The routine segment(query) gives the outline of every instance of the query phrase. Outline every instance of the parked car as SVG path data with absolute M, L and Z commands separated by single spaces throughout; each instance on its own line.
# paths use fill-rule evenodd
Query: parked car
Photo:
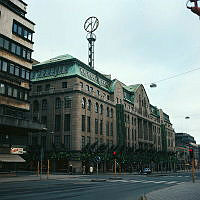
M 140 174 L 151 174 L 151 172 L 152 172 L 150 168 L 145 168 L 141 170 L 140 169 Z

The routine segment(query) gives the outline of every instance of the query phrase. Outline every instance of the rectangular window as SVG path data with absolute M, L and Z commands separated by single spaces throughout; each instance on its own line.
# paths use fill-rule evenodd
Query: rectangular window
M 26 79 L 29 80 L 30 78 L 30 72 L 28 71 L 26 71 Z
M 16 46 L 16 54 L 20 56 L 21 54 L 21 47 L 17 45 Z
M 106 125 L 106 136 L 109 136 L 109 122 L 107 120 Z
M 18 26 L 18 33 L 21 37 L 22 33 L 22 27 L 20 26 Z
M 25 78 L 25 69 L 22 69 L 21 73 L 21 77 L 24 78 Z
M 100 120 L 100 135 L 103 135 L 103 120 Z
M 7 62 L 3 61 L 2 64 L 2 71 L 3 71 L 7 72 L 8 64 Z
M 91 132 L 91 119 L 88 115 L 87 120 L 87 132 Z
M 31 60 L 31 52 L 27 50 L 27 57 L 25 57 L 29 60 Z
M 12 43 L 11 48 L 11 52 L 15 54 L 16 50 L 16 44 Z
M 23 37 L 26 39 L 28 39 L 28 34 L 27 30 L 24 29 L 24 32 Z
M 24 94 L 24 100 L 28 100 L 28 93 L 26 91 Z
M 87 136 L 87 144 L 91 144 L 91 137 L 89 136 Z
M 41 119 L 41 123 L 45 125 L 47 128 L 47 116 L 42 116 Z
M 8 96 L 12 96 L 13 88 L 9 86 L 7 87 L 8 91 Z
M 25 49 L 22 49 L 22 57 L 25 58 L 26 58 L 26 53 L 27 53 Z
M 95 134 L 98 134 L 98 119 L 95 119 Z
M 71 149 L 71 146 L 70 135 L 65 135 L 64 138 L 64 144 L 68 151 L 69 150 Z
M 18 66 L 16 66 L 15 69 L 15 75 L 18 76 L 19 76 L 20 70 Z
M 14 74 L 14 65 L 12 64 L 10 64 L 10 68 L 9 73 Z
M 67 88 L 67 82 L 62 82 L 62 88 Z
M 86 119 L 85 115 L 82 115 L 82 131 L 85 131 L 85 117 Z
M 50 84 L 46 84 L 48 85 L 45 85 L 45 91 L 51 90 L 50 89 Z
M 55 146 L 59 146 L 61 143 L 61 136 L 54 136 L 54 144 Z
M 33 37 L 32 38 L 32 33 L 28 32 L 28 40 L 32 41 Z
M 0 47 L 4 47 L 3 44 L 4 41 L 3 38 L 0 37 Z
M 5 39 L 4 40 L 4 48 L 7 50 L 9 50 L 9 41 Z
M 61 127 L 61 115 L 55 115 L 55 131 L 59 131 Z
M 18 94 L 18 92 L 16 88 L 14 88 L 13 91 L 13 97 L 17 98 Z
M 0 94 L 5 94 L 5 85 L 2 83 L 0 83 Z
M 113 136 L 113 123 L 111 121 L 110 128 L 110 135 Z
M 65 114 L 64 117 L 64 131 L 70 131 L 71 118 L 70 114 Z
M 99 90 L 97 90 L 97 96 L 101 95 L 100 94 Z
M 17 33 L 17 29 L 18 27 L 16 23 L 14 23 L 13 26 L 13 32 L 16 33 Z
M 65 98 L 64 103 L 65 108 L 71 108 L 72 102 L 73 101 L 69 98 Z
M 86 147 L 85 146 L 85 136 L 82 136 L 82 148 Z
M 80 82 L 80 87 L 83 88 L 83 82 Z
M 41 92 L 42 91 L 42 87 L 43 86 L 39 85 L 37 87 L 37 92 Z

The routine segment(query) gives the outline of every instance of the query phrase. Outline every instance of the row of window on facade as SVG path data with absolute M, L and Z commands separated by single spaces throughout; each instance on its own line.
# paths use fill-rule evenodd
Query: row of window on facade
M 104 130 L 103 128 L 104 124 L 102 118 L 101 120 L 97 119 L 94 119 L 95 134 L 99 134 L 100 132 L 100 135 L 103 135 L 103 130 Z M 113 122 L 106 121 L 106 136 L 113 136 Z M 82 132 L 86 132 L 86 116 L 84 115 L 82 115 Z M 89 116 L 87 116 L 87 131 L 88 133 L 91 132 L 91 117 Z
M 51 85 L 50 84 L 46 84 L 44 88 L 43 87 L 42 85 L 37 85 L 36 90 L 38 92 L 42 92 L 44 90 L 45 91 L 49 91 L 51 87 Z M 61 83 L 62 85 L 61 84 L 62 88 L 67 88 L 68 86 L 67 82 L 63 82 Z
M 31 61 L 31 57 L 32 51 L 21 45 L 15 42 L 14 42 L 8 38 L 4 38 L 5 36 L 0 35 L 0 48 L 4 49 L 4 50 L 8 51 L 13 54 L 20 57 L 25 59 L 26 60 Z
M 39 137 L 37 136 L 33 136 L 32 139 L 32 145 L 37 145 L 41 144 L 44 147 L 42 148 L 46 148 L 47 143 L 48 145 L 52 145 L 52 144 L 56 146 L 60 146 L 61 144 L 65 144 L 64 145 L 66 148 L 66 150 L 70 150 L 71 148 L 71 136 L 69 135 L 64 135 L 64 142 L 62 142 L 62 137 L 60 135 L 56 135 L 54 136 L 49 136 L 50 140 L 50 142 L 47 141 L 47 137 L 46 136 L 42 136 L 40 140 L 40 144 L 39 142 Z
M 66 131 L 70 131 L 71 129 L 71 115 L 69 114 L 64 114 L 64 122 L 63 120 L 64 125 L 63 127 L 62 124 L 62 119 L 60 114 L 56 114 L 55 116 L 54 129 L 56 131 L 60 131 L 62 130 L 62 126 L 65 132 Z M 48 119 L 46 115 L 42 115 L 40 120 L 38 115 L 33 115 L 33 121 L 36 122 L 40 122 L 45 125 L 46 125 L 46 126 L 48 129 L 47 125 Z
M 72 102 L 71 98 L 67 96 L 68 97 L 65 97 L 63 102 L 64 104 L 64 108 L 71 108 Z M 40 104 L 38 100 L 34 100 L 33 103 L 33 112 L 39 112 L 40 110 Z M 62 101 L 60 97 L 57 97 L 55 100 L 55 107 L 56 109 L 60 109 L 62 106 Z M 48 103 L 47 99 L 42 99 L 41 104 L 41 110 L 47 110 L 48 108 Z
M 87 90 L 85 91 L 92 92 L 94 91 L 93 87 L 86 84 L 85 89 Z M 108 101 L 109 99 L 110 101 L 110 95 L 107 95 L 104 93 L 102 94 L 104 98 L 106 96 Z M 101 95 L 100 91 L 98 90 L 96 90 L 96 95 L 99 96 Z M 85 88 L 84 87 L 84 86 L 83 82 L 80 82 L 81 89 Z
M 130 117 L 127 113 L 127 116 L 125 113 L 124 117 L 124 121 L 128 123 L 130 123 Z M 136 117 L 135 119 L 132 115 L 132 119 L 131 124 L 135 126 L 137 125 L 137 122 Z
M 32 31 L 24 26 L 18 22 L 14 20 L 13 23 L 13 30 L 12 28 L 13 33 L 20 37 L 24 39 L 32 42 L 33 40 L 33 31 Z
M 84 96 L 82 99 L 82 108 L 85 109 L 86 109 L 86 105 L 87 107 L 87 108 L 90 112 L 92 108 L 92 103 L 90 99 L 89 98 L 88 102 Z M 94 109 L 96 113 L 104 114 L 103 113 L 103 107 L 102 103 L 99 107 L 99 104 L 96 102 L 94 105 Z M 111 107 L 111 110 L 108 106 L 106 110 L 106 115 L 107 117 L 111 117 L 112 119 L 114 112 L 113 114 L 113 110 Z M 87 101 L 87 106 L 86 104 Z
M 0 95 L 6 96 L 18 99 L 19 100 L 23 100 L 27 101 L 28 99 L 28 92 L 27 92 L 20 88 L 18 88 L 14 86 L 4 83 L 0 83 Z
M 91 137 L 89 136 L 82 136 L 82 141 L 81 144 L 83 149 L 86 145 L 90 145 L 91 143 Z M 103 138 L 98 139 L 100 138 L 95 138 L 94 144 L 95 142 L 98 146 L 99 145 L 105 144 L 105 142 Z M 107 139 L 106 141 L 106 145 L 111 146 L 109 147 L 113 146 L 113 140 L 111 140 Z
M 9 73 L 10 74 L 24 79 L 29 80 L 30 80 L 30 71 L 25 69 L 18 65 L 12 62 L 7 60 L 0 57 L 0 71 Z
M 137 134 L 136 129 L 134 129 L 126 128 L 126 134 L 127 140 L 130 140 L 130 133 L 132 136 L 131 138 L 133 142 L 135 140 L 136 142 L 137 139 Z

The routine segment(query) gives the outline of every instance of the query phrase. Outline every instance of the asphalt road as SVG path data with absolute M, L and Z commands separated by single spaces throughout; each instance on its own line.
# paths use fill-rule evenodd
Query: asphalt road
M 1 183 L 0 190 L 0 200 L 59 200 L 63 199 L 78 200 L 137 200 L 139 196 L 155 190 L 172 186 L 178 184 L 183 184 L 186 182 L 191 181 L 191 176 L 187 173 L 183 173 L 178 175 L 164 176 L 157 176 L 135 175 L 112 176 L 108 175 L 92 176 L 81 176 L 71 177 L 66 175 L 64 176 L 59 176 L 55 179 L 45 180 L 20 181 L 18 182 L 14 181 Z M 93 182 L 90 180 L 99 180 L 100 178 L 107 181 L 97 182 Z

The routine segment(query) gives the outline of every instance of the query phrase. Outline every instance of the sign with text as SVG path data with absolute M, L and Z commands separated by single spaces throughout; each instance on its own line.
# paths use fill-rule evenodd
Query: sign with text
M 10 153 L 13 154 L 23 154 L 24 153 L 23 148 L 18 148 L 14 147 L 16 148 L 11 148 Z

